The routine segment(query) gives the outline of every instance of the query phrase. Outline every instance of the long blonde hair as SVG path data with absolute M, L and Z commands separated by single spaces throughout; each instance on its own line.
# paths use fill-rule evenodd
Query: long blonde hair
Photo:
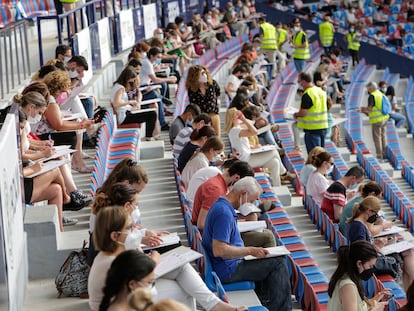
M 239 112 L 235 107 L 228 109 L 226 113 L 225 120 L 225 125 L 224 132 L 229 133 L 230 131 L 233 127 L 233 120 L 236 114 L 240 113 Z
M 381 202 L 377 197 L 371 196 L 369 196 L 365 198 L 359 203 L 355 203 L 351 217 L 347 219 L 347 223 L 351 222 L 357 218 L 363 213 L 370 209 L 378 213 L 381 209 Z

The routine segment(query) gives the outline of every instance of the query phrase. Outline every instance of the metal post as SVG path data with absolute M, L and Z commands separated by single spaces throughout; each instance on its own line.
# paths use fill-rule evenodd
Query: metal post
M 40 66 L 43 66 L 43 47 L 41 37 L 41 19 L 38 18 L 37 22 L 38 38 L 39 56 L 40 62 Z M 58 24 L 58 28 L 59 30 L 59 26 Z
M 14 33 L 14 40 L 16 60 L 16 64 L 20 64 L 19 57 L 17 39 L 17 28 L 20 28 L 20 26 L 16 26 L 18 27 L 14 28 L 13 35 Z M 21 83 L 21 74 L 20 70 L 17 70 L 17 75 L 18 85 L 22 84 Z M 13 74 L 13 81 L 15 80 Z M 12 48 L 11 51 L 12 53 Z M 23 48 L 22 46 L 21 48 Z M 13 66 L 12 67 L 13 69 Z

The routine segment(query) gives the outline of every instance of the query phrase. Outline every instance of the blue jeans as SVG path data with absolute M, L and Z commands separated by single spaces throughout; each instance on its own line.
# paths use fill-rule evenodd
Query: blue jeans
M 158 119 L 161 127 L 162 126 L 166 124 L 164 112 L 164 106 L 162 101 L 162 96 L 156 91 L 152 90 L 153 91 L 146 92 L 143 96 L 142 101 L 151 99 L 160 98 L 161 100 L 159 103 L 158 101 Z
M 223 283 L 242 281 L 255 281 L 255 291 L 263 305 L 271 311 L 286 311 L 292 309 L 290 281 L 285 256 L 280 256 L 278 257 L 266 258 L 254 260 L 244 260 L 239 263 L 235 271 L 228 280 L 223 281 Z
M 299 73 L 303 71 L 304 70 L 306 61 L 303 59 L 295 59 L 294 57 L 294 64 L 296 68 L 296 71 Z
M 402 126 L 406 120 L 405 116 L 399 113 L 395 112 L 390 112 L 392 113 L 389 113 L 390 118 L 394 120 L 395 124 L 396 127 L 398 128 Z
M 323 129 L 319 130 L 305 130 L 305 134 L 304 138 L 306 147 L 308 154 L 315 146 L 325 147 L 325 141 L 326 129 Z
M 258 135 L 260 145 L 276 145 L 276 142 L 274 137 L 271 131 L 270 130 Z

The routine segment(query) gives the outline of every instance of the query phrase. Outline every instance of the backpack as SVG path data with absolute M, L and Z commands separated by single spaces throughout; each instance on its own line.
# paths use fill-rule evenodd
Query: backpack
M 382 113 L 383 115 L 387 115 L 392 111 L 392 107 L 390 102 L 387 96 L 383 95 L 382 98 Z
M 78 251 L 72 251 L 67 258 L 61 267 L 59 272 L 55 279 L 55 284 L 60 297 L 62 295 L 74 297 L 80 297 L 82 294 L 87 293 L 87 288 L 89 271 L 89 267 L 87 264 L 87 258 L 88 250 L 86 247 L 86 241 L 84 241 L 82 249 Z

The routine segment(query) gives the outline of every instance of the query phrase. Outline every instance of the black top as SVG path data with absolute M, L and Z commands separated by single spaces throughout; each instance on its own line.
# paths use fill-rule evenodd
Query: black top
M 194 92 L 189 89 L 188 91 L 188 95 L 190 103 L 194 104 L 199 106 L 202 113 L 214 113 L 218 114 L 219 110 L 218 102 L 218 98 L 220 95 L 220 87 L 214 79 L 213 84 L 207 87 L 206 92 L 203 96 L 199 88 Z

